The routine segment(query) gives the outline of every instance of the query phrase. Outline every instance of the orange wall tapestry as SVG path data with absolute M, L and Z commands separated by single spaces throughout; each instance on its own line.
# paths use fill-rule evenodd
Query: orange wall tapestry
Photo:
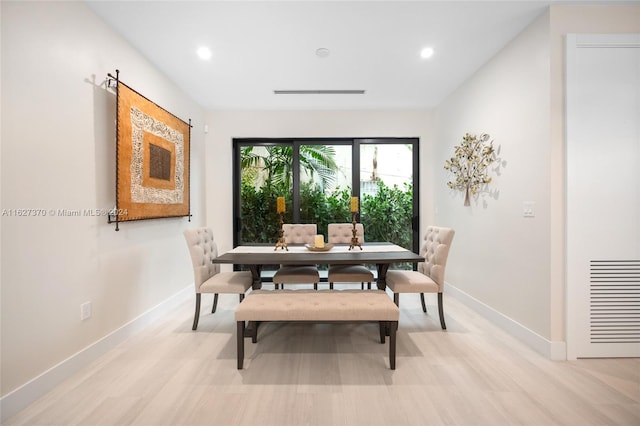
M 115 222 L 118 231 L 118 222 L 159 218 L 190 216 L 190 134 L 191 124 L 180 119 L 157 105 L 109 74 L 110 78 L 115 79 L 117 91 L 116 210 L 109 222 Z

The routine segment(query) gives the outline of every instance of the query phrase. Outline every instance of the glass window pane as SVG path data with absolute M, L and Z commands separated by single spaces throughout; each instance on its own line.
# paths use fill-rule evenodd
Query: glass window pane
M 277 197 L 284 196 L 286 201 L 287 208 L 284 217 L 285 222 L 291 222 L 291 200 L 292 174 L 291 167 L 292 161 L 291 146 L 281 145 L 265 145 L 263 146 L 245 146 L 241 148 L 241 215 L 240 219 L 242 226 L 240 244 L 251 243 L 275 243 L 278 237 L 279 221 L 276 205 Z
M 282 196 L 286 199 L 285 223 L 317 223 L 319 234 L 327 235 L 327 223 L 352 221 L 349 205 L 351 195 L 360 192 L 360 215 L 357 220 L 365 225 L 365 242 L 388 241 L 413 250 L 413 239 L 412 220 L 414 215 L 413 202 L 413 190 L 414 140 L 393 141 L 372 139 L 362 140 L 347 139 L 343 140 L 317 140 L 300 142 L 292 140 L 273 140 L 238 142 L 236 152 L 240 157 L 239 179 L 241 185 L 237 216 L 234 228 L 237 244 L 265 243 L 274 245 L 278 238 L 279 218 L 276 207 L 276 198 Z M 359 182 L 351 182 L 354 175 L 359 177 Z M 358 152 L 353 152 L 354 146 L 360 146 Z M 299 164 L 293 164 L 293 158 L 299 159 Z M 360 168 L 354 173 L 353 166 Z M 294 205 L 300 209 L 293 212 Z
M 413 206 L 413 189 L 412 185 L 413 173 L 413 153 L 411 144 L 360 144 L 360 175 L 361 221 L 365 228 L 366 241 L 389 241 L 411 250 L 413 249 L 413 233 L 412 228 Z
M 300 146 L 300 223 L 317 223 L 318 233 L 324 235 L 326 240 L 328 223 L 339 222 L 350 222 L 349 209 L 349 198 L 351 194 L 352 158 L 352 145 L 313 144 Z

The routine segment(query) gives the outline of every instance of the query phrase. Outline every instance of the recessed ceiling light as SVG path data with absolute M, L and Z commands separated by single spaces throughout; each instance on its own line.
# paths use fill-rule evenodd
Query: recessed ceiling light
M 197 49 L 197 54 L 199 58 L 203 60 L 207 60 L 211 58 L 212 57 L 212 53 L 210 49 L 206 46 L 202 46 Z
M 318 48 L 315 53 L 319 58 L 325 58 L 329 56 L 330 52 L 328 48 Z
M 421 50 L 420 55 L 423 58 L 428 58 L 432 57 L 434 53 L 434 49 L 430 47 L 426 47 Z

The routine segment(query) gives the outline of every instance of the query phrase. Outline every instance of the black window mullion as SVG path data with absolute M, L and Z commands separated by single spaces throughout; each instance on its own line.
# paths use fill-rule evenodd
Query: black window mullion
M 360 198 L 360 143 L 358 139 L 354 139 L 352 145 L 352 196 Z M 359 209 L 361 205 L 359 202 Z
M 413 234 L 413 251 L 418 254 L 422 239 L 420 232 L 419 207 L 420 205 L 420 177 L 419 170 L 420 172 L 419 161 L 420 156 L 419 153 L 419 140 L 415 138 L 412 142 L 413 174 L 413 216 L 412 220 Z M 415 268 L 418 265 L 414 265 Z
M 243 145 L 239 143 L 234 143 L 233 146 L 234 157 L 232 167 L 233 189 L 232 209 L 233 213 L 233 247 L 239 246 L 241 239 L 242 224 L 241 193 L 241 184 L 240 186 L 242 169 L 241 162 L 241 152 Z
M 292 193 L 292 223 L 300 223 L 300 150 L 301 142 L 295 140 L 292 145 Z

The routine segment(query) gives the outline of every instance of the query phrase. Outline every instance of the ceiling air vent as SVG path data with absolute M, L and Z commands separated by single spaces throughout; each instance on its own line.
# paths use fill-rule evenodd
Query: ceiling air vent
M 365 90 L 274 90 L 274 94 L 279 95 L 316 95 L 320 94 L 341 95 L 360 95 L 365 94 Z

